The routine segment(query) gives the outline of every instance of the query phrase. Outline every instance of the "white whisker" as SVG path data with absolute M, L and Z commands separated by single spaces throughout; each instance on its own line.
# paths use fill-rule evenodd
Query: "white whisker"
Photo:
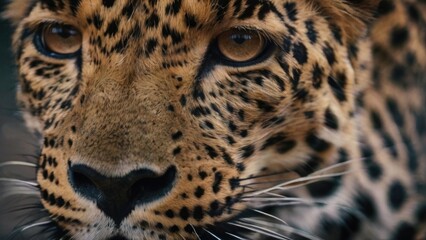
M 18 179 L 8 178 L 0 178 L 0 182 L 8 182 L 21 183 L 32 186 L 37 187 L 38 185 L 38 184 L 34 182 L 26 181 Z
M 289 198 L 282 196 L 284 197 L 244 197 L 243 200 L 248 199 L 254 201 L 272 201 L 289 201 L 302 200 L 299 198 L 293 198 L 287 197 Z
M 227 232 L 225 232 L 226 234 L 231 236 L 237 239 L 242 240 L 248 240 L 246 239 L 231 233 Z
M 299 206 L 314 207 L 314 205 L 313 203 L 305 202 L 278 202 L 276 203 L 268 203 L 262 204 L 262 207 L 282 207 L 295 206 Z
M 202 229 L 205 231 L 213 237 L 218 240 L 223 240 L 211 232 L 204 228 Z
M 289 240 L 291 239 L 287 237 L 268 229 L 243 222 L 239 221 L 235 222 L 232 222 L 227 224 L 233 225 L 237 227 L 243 228 L 249 230 L 253 232 L 259 233 L 264 235 L 278 239 L 285 240 Z
M 4 189 L 3 189 L 0 191 L 6 192 L 2 190 L 7 189 L 7 191 L 16 191 L 27 192 L 31 192 L 36 193 L 34 192 L 39 192 L 39 191 L 38 187 L 31 185 L 24 184 L 20 182 L 15 181 L 13 182 L 8 182 Z
M 52 223 L 52 221 L 50 220 L 46 221 L 45 221 L 32 224 L 26 226 L 21 228 L 21 229 L 18 231 L 23 232 L 29 229 L 40 226 L 45 225 Z
M 196 236 L 198 240 L 202 240 L 201 239 L 196 230 L 194 226 L 192 225 L 194 224 L 190 224 L 191 228 L 193 229 Z
M 253 211 L 263 215 L 269 217 L 278 221 L 286 225 L 288 225 L 287 222 L 284 221 L 284 220 L 277 217 L 271 214 L 269 214 L 260 210 L 254 209 L 250 209 Z
M 17 161 L 10 161 L 6 162 L 0 163 L 0 168 L 8 166 L 21 166 L 34 167 L 38 166 L 36 164 L 27 162 Z
M 278 225 L 274 224 L 273 226 L 276 228 L 278 228 L 288 234 L 295 234 L 311 240 L 321 240 L 321 239 L 313 235 L 309 234 L 305 232 L 295 228 L 288 225 Z M 271 225 L 271 223 L 264 221 L 254 219 L 244 218 L 246 219 L 241 219 L 249 223 L 255 224 L 262 225 L 266 227 L 270 227 Z
M 245 202 L 257 202 L 255 201 L 262 203 L 269 203 L 273 206 L 274 204 L 287 203 L 285 204 L 291 203 L 289 204 L 294 203 L 312 205 L 317 204 L 328 205 L 328 203 L 323 201 L 311 200 L 304 199 L 300 198 L 296 198 L 284 197 L 284 196 L 281 198 L 275 198 L 277 197 L 271 198 L 266 198 L 268 197 L 260 198 L 255 198 L 257 197 L 249 198 L 249 197 L 242 200 Z
M 310 174 L 311 176 L 316 175 L 323 173 L 325 173 L 331 170 L 333 170 L 340 167 L 347 165 L 348 165 L 354 162 L 356 160 L 348 160 L 348 161 L 340 163 L 334 164 L 325 168 L 319 169 L 319 170 L 314 172 L 311 174 Z
M 278 207 L 297 206 L 306 205 L 306 207 L 312 207 L 319 204 L 326 206 L 330 203 L 324 201 L 314 200 L 310 200 L 299 198 L 285 198 L 285 197 L 282 199 L 274 198 L 274 200 L 270 201 L 267 200 L 267 198 L 263 198 L 266 200 L 263 202 L 256 198 L 254 198 L 255 200 L 254 201 L 258 200 L 260 203 L 262 207 L 272 207 L 276 206 Z M 356 214 L 361 217 L 364 215 L 360 212 L 360 211 L 349 206 L 344 205 L 340 204 L 334 204 L 337 208 L 348 212 Z M 251 202 L 251 199 L 245 199 L 244 202 Z
M 289 197 L 278 193 L 271 192 L 267 192 L 267 193 L 264 194 L 266 195 L 276 197 L 284 199 L 289 199 Z M 296 198 L 291 198 L 294 199 L 298 199 Z
M 327 178 L 339 177 L 344 175 L 350 172 L 351 171 L 344 171 L 346 172 L 332 174 L 315 176 L 316 175 L 310 175 L 306 177 L 299 178 L 294 180 L 282 183 L 272 187 L 249 194 L 247 195 L 250 196 L 255 196 L 267 193 L 276 190 L 289 190 L 295 188 L 296 188 L 320 181 Z M 294 186 L 288 186 L 293 184 L 298 184 Z

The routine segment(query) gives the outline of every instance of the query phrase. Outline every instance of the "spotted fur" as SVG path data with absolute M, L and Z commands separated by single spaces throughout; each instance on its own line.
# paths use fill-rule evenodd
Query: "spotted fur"
M 267 239 L 413 239 L 425 239 L 426 202 L 425 197 L 426 98 L 426 8 L 424 1 L 406 0 L 361 1 L 325 0 L 166 0 L 101 0 L 13 0 L 4 14 L 16 28 L 13 40 L 19 75 L 18 96 L 28 127 L 42 136 L 37 175 L 41 201 L 50 218 L 58 227 L 60 239 Z M 221 32 L 238 27 L 258 31 L 269 39 L 272 50 L 265 58 L 251 64 L 237 67 L 224 64 L 212 52 L 212 42 Z M 144 168 L 161 176 L 133 191 L 142 196 L 138 201 L 121 203 L 119 210 L 76 188 L 77 181 L 76 170 L 82 164 L 98 172 L 105 191 L 117 190 L 117 196 L 131 190 L 122 179 Z M 83 33 L 83 48 L 77 56 L 64 60 L 43 54 L 35 43 L 38 27 L 46 21 L 65 23 L 76 27 Z M 161 198 L 153 200 L 143 193 L 152 185 L 151 193 L 163 188 Z

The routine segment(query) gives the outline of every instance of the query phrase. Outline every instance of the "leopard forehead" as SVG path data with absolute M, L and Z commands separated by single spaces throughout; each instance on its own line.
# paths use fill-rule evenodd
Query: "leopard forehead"
M 348 158 L 360 157 L 355 116 L 357 109 L 356 95 L 368 87 L 371 68 L 370 42 L 362 38 L 375 1 L 356 1 L 359 5 L 353 6 L 344 1 L 252 1 L 248 0 L 222 1 L 218 0 L 116 1 L 43 0 L 39 1 L 19 1 L 23 14 L 9 17 L 19 19 L 14 41 L 20 72 L 20 86 L 18 98 L 26 112 L 27 121 L 44 137 L 37 175 L 43 204 L 57 224 L 75 239 L 102 239 L 125 237 L 129 239 L 197 239 L 197 233 L 207 239 L 213 236 L 231 236 L 233 230 L 227 222 L 249 212 L 259 204 L 251 194 L 267 189 L 278 179 L 292 180 L 305 177 L 320 169 L 340 163 L 339 170 L 346 170 Z M 244 65 L 227 64 L 215 50 L 218 35 L 233 28 L 257 32 L 269 45 L 262 58 Z M 59 58 L 43 54 L 36 41 L 40 26 L 54 23 L 72 26 L 82 34 L 82 48 L 75 57 Z M 342 187 L 337 177 L 326 183 L 314 184 L 293 193 L 314 198 L 331 197 Z M 347 183 L 347 194 L 352 194 L 352 184 Z M 209 231 L 217 228 L 222 230 L 211 235 Z M 402 184 L 393 184 L 399 189 Z

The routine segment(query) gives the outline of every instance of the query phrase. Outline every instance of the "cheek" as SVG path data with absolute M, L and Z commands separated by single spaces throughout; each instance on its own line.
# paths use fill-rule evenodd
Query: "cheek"
M 19 62 L 19 69 L 20 75 L 19 88 L 17 96 L 19 101 L 23 107 L 23 110 L 27 112 L 30 116 L 24 118 L 29 119 L 32 117 L 39 119 L 37 124 L 46 129 L 53 125 L 52 118 L 55 113 L 67 111 L 71 108 L 74 100 L 80 89 L 78 78 L 78 73 L 75 68 L 75 63 L 64 61 L 55 63 L 50 59 L 31 55 L 29 50 L 24 52 Z M 40 126 L 35 127 L 39 130 Z
M 41 134 L 43 130 L 43 124 L 41 120 L 40 122 L 40 119 L 34 116 L 28 112 L 22 112 L 22 116 L 24 120 L 25 124 L 25 125 L 29 131 L 33 133 L 37 136 L 40 136 L 38 140 L 40 144 L 42 141 Z M 17 98 L 20 99 L 20 97 Z
M 209 78 L 204 79 L 200 86 L 204 91 L 206 98 L 205 102 L 209 102 L 213 115 L 218 116 L 226 120 L 232 120 L 237 125 L 241 124 L 247 127 L 264 119 L 267 115 L 271 115 L 280 109 L 281 105 L 285 105 L 285 102 L 291 101 L 290 97 L 287 101 L 287 96 L 292 93 L 286 89 L 290 89 L 288 77 L 281 71 L 278 64 L 271 64 L 271 67 L 264 70 L 255 70 L 248 72 L 224 73 L 220 68 L 213 73 Z M 230 131 L 234 131 L 232 126 L 227 126 Z M 280 75 L 271 73 L 274 71 L 280 73 Z

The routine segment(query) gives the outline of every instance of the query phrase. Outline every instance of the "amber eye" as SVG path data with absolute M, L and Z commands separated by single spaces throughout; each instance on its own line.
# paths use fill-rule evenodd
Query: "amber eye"
M 221 54 L 229 60 L 238 63 L 247 62 L 255 59 L 264 52 L 266 45 L 266 41 L 258 32 L 249 30 L 235 29 L 231 29 L 219 35 L 217 39 L 217 47 Z
M 82 45 L 82 36 L 80 32 L 75 28 L 69 25 L 57 24 L 48 24 L 41 29 L 40 36 L 41 43 L 44 51 L 48 53 L 49 55 L 59 57 L 68 57 L 73 55 L 79 51 Z

